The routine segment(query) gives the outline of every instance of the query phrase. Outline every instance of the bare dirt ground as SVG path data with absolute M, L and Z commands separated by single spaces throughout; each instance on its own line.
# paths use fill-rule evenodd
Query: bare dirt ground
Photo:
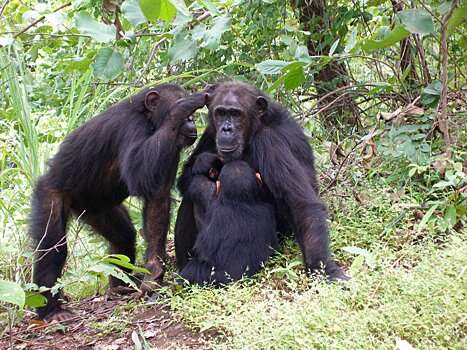
M 76 318 L 64 326 L 60 325 L 46 325 L 35 322 L 31 316 L 24 317 L 20 324 L 14 325 L 11 334 L 7 331 L 0 339 L 0 349 L 32 349 L 36 350 L 55 349 L 116 350 L 136 349 L 135 344 L 139 342 L 144 350 L 144 341 L 152 348 L 159 349 L 174 349 L 178 348 L 191 349 L 210 349 L 203 340 L 212 335 L 202 334 L 189 329 L 185 323 L 176 319 L 167 306 L 154 303 L 136 307 L 135 306 L 127 307 L 129 300 L 125 298 L 113 299 L 107 296 L 97 296 L 84 299 L 78 302 L 68 304 L 68 308 L 76 314 Z M 139 340 L 134 341 L 136 335 Z

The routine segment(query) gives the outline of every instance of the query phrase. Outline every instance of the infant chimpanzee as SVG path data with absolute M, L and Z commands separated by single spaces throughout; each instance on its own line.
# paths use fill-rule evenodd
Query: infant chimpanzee
M 212 283 L 218 286 L 226 284 L 231 281 L 238 280 L 245 276 L 251 276 L 260 270 L 263 263 L 272 255 L 274 250 L 280 248 L 276 232 L 276 225 L 273 205 L 266 200 L 260 176 L 246 162 L 239 160 L 234 160 L 223 165 L 216 154 L 206 152 L 198 156 L 192 170 L 194 177 L 186 195 L 194 202 L 196 223 L 199 231 L 190 260 L 179 275 L 191 283 L 199 284 Z

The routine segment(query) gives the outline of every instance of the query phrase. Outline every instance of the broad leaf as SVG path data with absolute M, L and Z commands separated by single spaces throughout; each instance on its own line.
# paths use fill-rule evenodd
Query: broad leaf
M 409 36 L 410 32 L 403 27 L 404 26 L 399 25 L 389 32 L 385 39 L 381 40 L 377 40 L 367 39 L 363 42 L 362 47 L 363 51 L 368 52 L 378 49 L 394 45 L 396 43 Z
M 448 22 L 447 27 L 447 35 L 451 35 L 454 31 L 464 20 L 467 16 L 467 7 L 459 7 L 461 8 L 456 8 L 453 12 Z
M 435 80 L 426 87 L 427 88 L 422 89 L 421 94 L 421 98 L 420 100 L 422 104 L 429 106 L 433 106 L 437 104 L 441 96 L 442 86 L 442 85 L 441 81 L 437 80 Z
M 150 21 L 154 23 L 158 20 L 160 15 L 161 9 L 161 1 L 147 0 L 138 0 L 141 10 L 145 17 Z
M 3 302 L 13 304 L 23 308 L 25 304 L 25 293 L 21 286 L 14 282 L 4 280 L 0 280 L 0 302 Z
M 140 7 L 138 0 L 125 0 L 121 6 L 121 9 L 125 17 L 131 24 L 136 26 L 137 25 L 148 22 Z
M 342 248 L 342 250 L 346 251 L 352 254 L 359 255 L 363 256 L 364 257 L 367 264 L 370 268 L 374 268 L 375 266 L 375 257 L 373 254 L 366 250 L 358 247 L 352 246 L 347 246 Z
M 204 42 L 203 46 L 208 47 L 212 52 L 218 48 L 222 34 L 230 29 L 231 23 L 231 18 L 229 14 L 214 18 L 211 23 L 211 28 L 204 33 Z
M 199 3 L 207 9 L 213 14 L 217 16 L 221 15 L 220 14 L 220 13 L 216 6 L 209 0 L 198 0 L 198 4 Z
M 412 33 L 433 33 L 434 29 L 433 20 L 430 14 L 423 10 L 419 9 L 411 9 L 398 12 L 397 15 L 404 27 Z
M 160 18 L 169 24 L 172 19 L 173 19 L 177 12 L 177 10 L 173 4 L 169 1 L 167 0 L 163 0 L 161 1 Z
M 187 60 L 191 59 L 195 57 L 197 53 L 197 48 L 196 43 L 191 37 L 188 32 L 185 31 L 180 33 L 175 36 L 174 41 L 172 45 L 168 51 L 169 56 L 172 62 L 175 62 L 179 60 Z
M 288 72 L 285 76 L 284 86 L 287 90 L 291 90 L 296 88 L 302 84 L 305 80 L 305 78 L 304 71 L 302 67 L 299 67 Z
M 46 305 L 47 303 L 47 298 L 43 295 L 36 292 L 31 291 L 27 291 L 26 294 L 25 304 L 31 307 L 41 307 Z
M 98 52 L 95 61 L 93 65 L 94 71 L 95 76 L 102 80 L 109 81 L 115 79 L 121 72 L 123 68 L 123 58 L 120 53 L 116 52 L 110 48 L 101 48 Z
M 282 68 L 283 68 L 290 64 L 291 62 L 276 60 L 266 60 L 256 65 L 256 67 L 260 73 L 265 74 L 277 74 L 281 73 Z
M 94 41 L 101 42 L 108 42 L 116 38 L 116 27 L 99 22 L 94 20 L 91 15 L 85 12 L 79 12 L 75 18 L 75 25 L 79 32 L 85 35 L 89 35 Z

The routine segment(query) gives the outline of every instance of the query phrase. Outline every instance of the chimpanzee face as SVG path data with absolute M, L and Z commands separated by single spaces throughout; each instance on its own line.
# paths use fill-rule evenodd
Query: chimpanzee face
M 240 85 L 226 83 L 217 88 L 210 100 L 208 105 L 210 116 L 210 122 L 215 130 L 216 145 L 219 156 L 226 160 L 239 159 L 242 155 L 245 148 L 248 142 L 253 124 L 258 122 L 267 109 L 267 100 L 263 97 L 250 94 L 244 91 Z
M 181 146 L 189 146 L 193 144 L 197 138 L 197 131 L 192 114 L 191 116 L 187 117 L 184 123 L 180 128 L 180 131 L 179 142 Z

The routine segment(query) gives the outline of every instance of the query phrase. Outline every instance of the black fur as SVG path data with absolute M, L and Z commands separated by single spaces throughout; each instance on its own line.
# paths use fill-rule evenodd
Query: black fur
M 262 91 L 249 85 L 236 82 L 229 82 L 218 85 L 208 101 L 209 111 L 209 124 L 192 155 L 186 164 L 178 183 L 179 190 L 185 195 L 194 180 L 191 169 L 197 156 L 204 152 L 217 152 L 222 158 L 242 159 L 261 174 L 266 190 L 273 199 L 279 232 L 287 233 L 293 231 L 302 251 L 306 267 L 312 272 L 320 271 L 323 267 L 331 279 L 348 279 L 342 270 L 332 261 L 328 247 L 328 231 L 326 223 L 326 207 L 319 197 L 312 150 L 303 132 L 297 123 L 293 121 L 284 107 L 268 98 Z M 175 245 L 178 269 L 183 270 L 193 253 L 193 249 L 198 231 L 194 222 L 193 208 L 195 203 L 192 197 L 184 196 L 179 210 L 175 230 Z M 235 151 L 228 151 L 236 146 Z
M 275 231 L 276 229 L 273 205 L 264 200 L 264 193 L 256 179 L 254 170 L 245 161 L 235 160 L 224 165 L 219 175 L 220 191 L 217 198 L 215 185 L 210 177 L 195 173 L 186 195 L 195 203 L 195 207 L 203 206 L 204 219 L 193 249 L 193 256 L 180 273 L 181 277 L 194 284 L 212 283 L 216 285 L 224 285 L 233 280 L 238 280 L 244 276 L 251 276 L 260 270 L 262 265 L 279 246 Z M 199 157 L 203 158 L 207 153 L 202 153 L 197 159 L 194 168 L 199 168 Z
M 148 256 L 147 267 L 152 274 L 146 278 L 152 280 L 161 280 L 164 270 L 162 264 L 169 218 L 170 189 L 175 179 L 181 147 L 194 142 L 196 130 L 190 114 L 205 104 L 205 91 L 187 97 L 186 91 L 180 85 L 162 84 L 141 91 L 133 96 L 109 108 L 74 131 L 65 139 L 57 153 L 50 162 L 48 172 L 38 179 L 33 195 L 30 225 L 30 233 L 35 243 L 36 255 L 32 280 L 39 286 L 52 287 L 61 275 L 67 254 L 66 233 L 67 218 L 70 212 L 89 224 L 110 242 L 110 252 L 127 255 L 133 263 L 135 256 L 135 231 L 126 210 L 121 204 L 130 194 L 144 198 L 144 235 L 148 242 Z M 45 292 L 48 304 L 37 310 L 39 318 L 59 319 L 64 312 L 60 305 L 59 294 L 52 296 L 50 292 Z M 120 281 L 111 278 L 111 286 L 120 285 Z

